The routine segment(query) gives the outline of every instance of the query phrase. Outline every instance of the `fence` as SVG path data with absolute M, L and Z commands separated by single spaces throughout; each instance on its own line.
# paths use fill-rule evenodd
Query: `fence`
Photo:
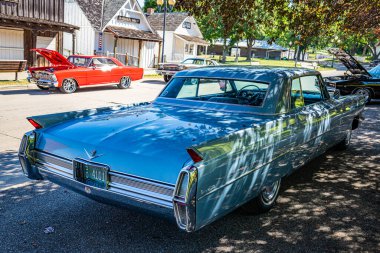
M 139 58 L 138 57 L 127 54 L 128 53 L 124 54 L 116 53 L 116 56 L 114 53 L 108 52 L 102 53 L 104 52 L 96 52 L 96 55 L 100 55 L 109 57 L 113 57 L 117 59 L 125 65 L 130 66 L 138 66 L 139 62 Z

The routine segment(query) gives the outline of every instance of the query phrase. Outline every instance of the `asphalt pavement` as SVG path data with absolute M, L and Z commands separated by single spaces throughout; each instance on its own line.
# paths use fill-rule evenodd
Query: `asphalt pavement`
M 347 151 L 332 150 L 312 161 L 284 180 L 277 206 L 267 214 L 251 216 L 236 211 L 196 232 L 191 234 L 179 231 L 176 225 L 165 220 L 127 209 L 110 206 L 93 201 L 47 181 L 34 181 L 27 179 L 21 174 L 16 151 L 23 132 L 33 129 L 24 118 L 30 115 L 50 113 L 153 100 L 164 86 L 163 81 L 156 79 L 133 83 L 132 89 L 120 90 L 114 87 L 100 87 L 84 89 L 70 95 L 66 95 L 55 92 L 41 91 L 35 88 L 25 89 L 0 89 L 0 252 L 380 252 L 380 112 L 380 101 L 374 101 L 366 108 L 365 115 L 366 119 L 360 128 L 354 131 L 351 145 Z

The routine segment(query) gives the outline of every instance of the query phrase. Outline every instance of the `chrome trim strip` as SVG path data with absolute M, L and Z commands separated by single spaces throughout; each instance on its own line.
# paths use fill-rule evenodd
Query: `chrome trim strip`
M 119 173 L 117 172 L 111 171 L 109 172 L 110 180 L 108 191 L 111 193 L 115 193 L 132 198 L 141 202 L 145 202 L 168 208 L 173 208 L 172 198 L 173 199 L 174 186 L 167 184 L 160 183 L 156 181 L 149 181 L 141 178 Z M 36 159 L 36 165 L 39 170 L 69 179 L 75 182 L 82 183 L 75 180 L 73 173 L 73 163 L 71 160 L 60 157 L 41 151 L 34 150 L 34 155 Z

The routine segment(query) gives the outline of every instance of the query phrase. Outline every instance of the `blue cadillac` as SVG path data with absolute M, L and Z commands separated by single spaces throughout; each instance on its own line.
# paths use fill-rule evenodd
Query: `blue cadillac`
M 20 145 L 19 156 L 23 171 L 28 178 L 40 180 L 46 179 L 73 190 L 95 200 L 136 208 L 174 219 L 180 229 L 190 232 L 197 230 L 241 206 L 247 213 L 267 212 L 275 204 L 283 178 L 332 147 L 346 148 L 350 142 L 352 131 L 360 125 L 365 101 L 365 96 L 330 97 L 319 72 L 304 69 L 236 67 L 206 67 L 177 73 L 154 102 L 130 106 L 105 108 L 29 117 L 29 121 L 36 129 L 25 134 Z

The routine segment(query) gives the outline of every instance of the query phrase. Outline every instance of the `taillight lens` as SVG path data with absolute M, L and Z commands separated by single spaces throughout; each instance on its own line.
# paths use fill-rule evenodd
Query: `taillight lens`
M 192 148 L 188 148 L 187 151 L 194 163 L 197 163 L 202 161 L 203 159 L 201 155 L 196 151 Z
M 30 118 L 28 118 L 28 121 L 37 129 L 43 128 L 42 127 L 42 126 L 34 120 Z

